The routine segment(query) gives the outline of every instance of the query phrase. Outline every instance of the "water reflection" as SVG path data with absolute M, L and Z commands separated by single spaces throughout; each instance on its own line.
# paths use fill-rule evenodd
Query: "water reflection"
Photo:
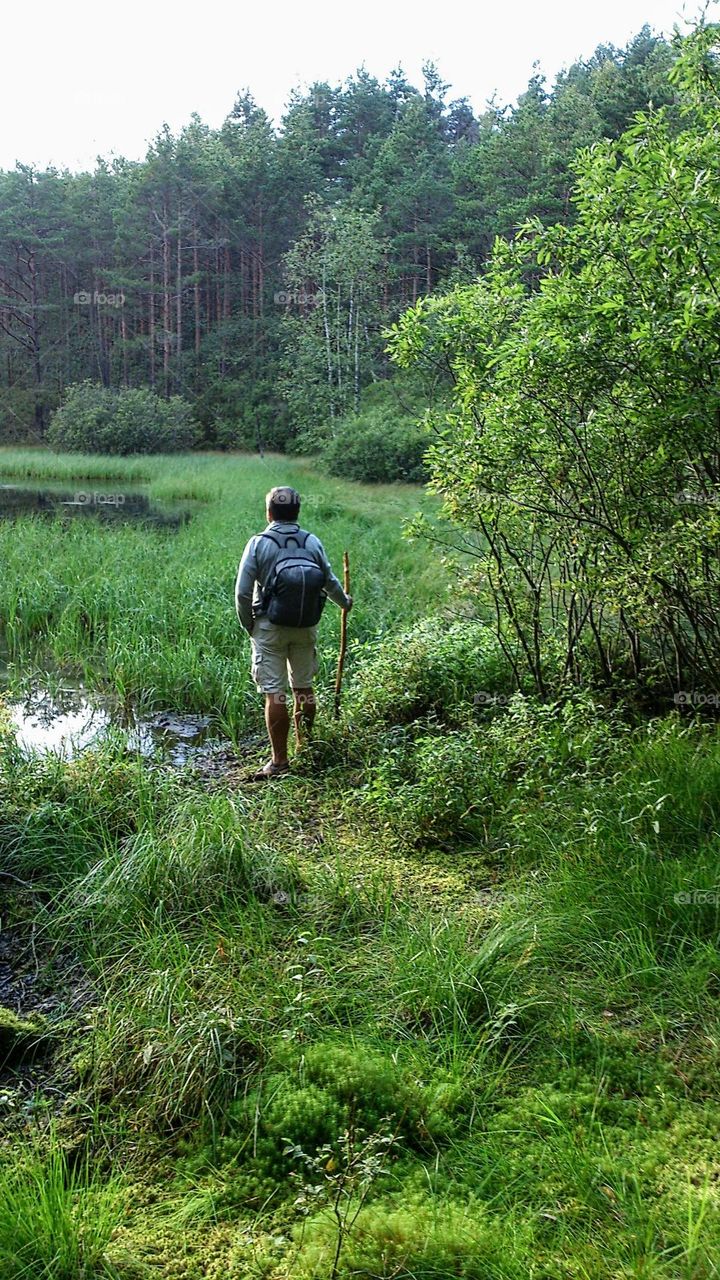
M 92 697 L 80 686 L 49 689 L 36 689 L 22 700 L 18 699 L 7 702 L 8 715 L 19 747 L 24 754 L 54 752 L 69 760 L 103 740 L 110 732 L 124 735 L 129 749 L 148 757 L 159 757 L 167 763 L 179 766 L 189 762 L 202 753 L 219 749 L 226 751 L 229 744 L 214 737 L 212 717 L 165 712 L 142 717 L 134 713 L 123 721 L 108 705 L 96 696 Z
M 0 519 L 13 519 L 21 515 L 32 514 L 66 518 L 89 517 L 104 522 L 138 521 L 165 529 L 177 529 L 188 523 L 192 514 L 188 507 L 151 500 L 146 494 L 137 491 L 90 487 L 68 490 L 44 486 L 40 488 L 4 483 L 0 485 Z
M 78 692 L 36 690 L 25 699 L 8 703 L 9 719 L 15 730 L 16 741 L 25 754 L 38 752 L 55 751 L 68 758 L 94 744 L 111 725 L 111 718 L 108 711 L 100 705 L 93 705 Z

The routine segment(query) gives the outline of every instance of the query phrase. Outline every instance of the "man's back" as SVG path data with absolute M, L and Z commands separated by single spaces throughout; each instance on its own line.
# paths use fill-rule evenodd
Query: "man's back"
M 236 609 L 240 622 L 251 633 L 253 621 L 262 607 L 263 594 L 271 578 L 283 545 L 289 537 L 304 538 L 303 549 L 307 556 L 312 558 L 324 573 L 324 590 L 327 596 L 341 608 L 347 607 L 347 598 L 341 585 L 333 572 L 321 541 L 313 533 L 302 529 L 296 522 L 272 520 L 262 533 L 252 537 L 246 545 L 238 571 L 235 594 Z

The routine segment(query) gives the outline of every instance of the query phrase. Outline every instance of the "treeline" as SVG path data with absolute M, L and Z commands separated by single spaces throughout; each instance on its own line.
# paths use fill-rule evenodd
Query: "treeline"
M 0 429 L 5 439 L 44 433 L 66 386 L 89 379 L 108 387 L 151 387 L 164 396 L 181 395 L 192 402 L 208 443 L 282 446 L 360 407 L 364 389 L 387 373 L 382 329 L 425 294 L 475 277 L 498 235 L 511 237 L 529 217 L 570 224 L 577 215 L 570 199 L 573 160 L 579 148 L 620 135 L 637 110 L 674 102 L 668 74 L 674 48 L 645 28 L 622 51 L 606 45 L 559 76 L 550 91 L 536 74 L 514 108 L 491 106 L 478 118 L 466 99 L 451 100 L 434 64 L 425 65 L 422 89 L 412 86 L 399 69 L 382 84 L 363 69 L 340 88 L 321 82 L 292 97 L 278 130 L 248 93 L 240 96 L 220 130 L 209 129 L 197 116 L 176 138 L 165 128 L 141 162 L 99 160 L 94 173 L 38 172 L 24 165 L 0 174 Z

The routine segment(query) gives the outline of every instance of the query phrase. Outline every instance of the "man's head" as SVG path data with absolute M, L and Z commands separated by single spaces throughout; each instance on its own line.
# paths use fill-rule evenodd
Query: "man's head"
M 268 520 L 273 521 L 295 522 L 299 514 L 301 500 L 298 492 L 293 488 L 286 486 L 276 486 L 266 495 L 266 505 Z

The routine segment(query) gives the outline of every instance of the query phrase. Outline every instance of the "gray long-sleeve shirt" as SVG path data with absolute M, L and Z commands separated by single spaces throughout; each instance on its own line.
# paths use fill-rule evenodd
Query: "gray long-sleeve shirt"
M 261 603 L 263 590 L 272 572 L 278 552 L 276 543 L 257 534 L 249 540 L 245 547 L 238 571 L 235 588 L 235 605 L 239 620 L 248 634 L 252 631 L 254 612 Z M 325 572 L 325 591 L 328 597 L 341 608 L 347 608 L 349 599 L 332 570 L 322 544 L 316 536 L 310 533 L 305 544 L 305 549 Z M 290 522 L 272 521 L 264 532 L 290 533 L 298 531 L 299 525 Z

